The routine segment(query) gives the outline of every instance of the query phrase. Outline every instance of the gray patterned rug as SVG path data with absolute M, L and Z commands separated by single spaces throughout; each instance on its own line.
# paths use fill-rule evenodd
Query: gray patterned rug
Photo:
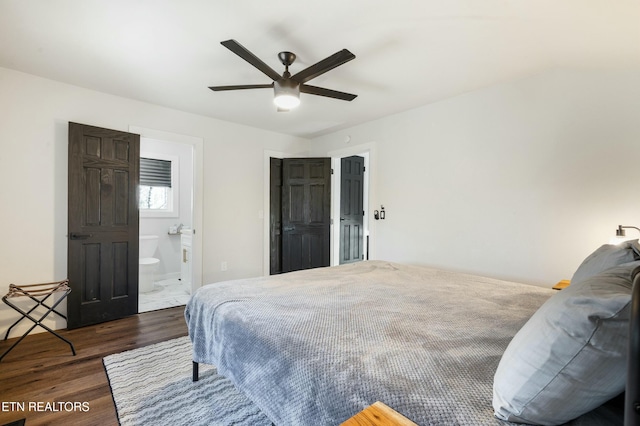
M 271 421 L 226 378 L 218 374 L 215 368 L 211 366 L 200 365 L 200 380 L 192 383 L 192 370 L 191 343 L 188 336 L 108 356 L 102 360 L 108 377 L 120 424 L 124 426 L 153 425 L 214 425 L 218 426 L 237 425 L 255 426 L 262 425 L 271 425 Z

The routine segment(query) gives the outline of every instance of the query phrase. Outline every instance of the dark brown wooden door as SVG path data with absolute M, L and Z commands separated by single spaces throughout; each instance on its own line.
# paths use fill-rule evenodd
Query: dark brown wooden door
M 330 200 L 331 162 L 330 158 L 303 158 L 301 159 L 284 159 L 282 169 L 283 176 L 282 195 L 282 272 L 286 272 L 330 265 Z
M 270 275 L 282 273 L 282 168 L 283 160 L 278 158 L 271 158 L 270 161 Z
M 138 243 L 139 219 L 137 190 L 139 178 L 140 139 L 138 135 L 69 122 L 68 251 L 68 278 L 72 289 L 67 302 L 68 325 L 70 329 L 120 318 L 137 313 L 138 309 Z
M 364 216 L 363 203 L 364 167 L 364 157 L 353 156 L 341 159 L 340 225 L 340 264 L 356 262 L 364 259 L 363 248 L 363 220 Z

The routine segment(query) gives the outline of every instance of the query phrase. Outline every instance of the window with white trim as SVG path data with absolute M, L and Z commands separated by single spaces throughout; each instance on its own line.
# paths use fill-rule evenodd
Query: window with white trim
M 167 217 L 178 216 L 178 186 L 177 182 L 178 176 L 178 158 L 159 154 L 142 154 L 140 160 L 139 206 L 141 216 L 148 217 Z

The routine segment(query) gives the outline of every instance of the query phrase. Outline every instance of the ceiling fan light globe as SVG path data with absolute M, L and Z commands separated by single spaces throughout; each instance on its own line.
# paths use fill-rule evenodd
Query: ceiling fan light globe
M 296 107 L 300 104 L 300 87 L 298 83 L 288 79 L 281 79 L 274 82 L 274 104 L 279 108 L 289 110 Z
M 297 96 L 290 94 L 281 94 L 274 97 L 274 104 L 279 108 L 288 110 L 296 107 L 300 105 L 300 100 Z

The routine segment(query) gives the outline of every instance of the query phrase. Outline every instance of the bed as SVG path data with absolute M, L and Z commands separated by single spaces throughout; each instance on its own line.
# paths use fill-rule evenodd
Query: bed
M 507 353 L 536 352 L 537 346 L 521 350 L 512 346 L 524 329 L 540 329 L 539 324 L 530 324 L 547 302 L 561 293 L 550 289 L 448 271 L 381 261 L 366 261 L 353 264 L 308 270 L 273 276 L 216 283 L 202 287 L 190 298 L 185 314 L 193 347 L 194 372 L 198 363 L 213 364 L 242 391 L 277 425 L 338 425 L 376 401 L 381 401 L 420 425 L 508 425 L 514 417 L 500 417 L 495 406 L 497 381 L 502 368 L 502 382 L 510 387 L 519 381 L 511 376 L 513 359 L 505 360 Z M 623 422 L 620 388 L 605 395 L 598 395 L 599 402 L 567 425 L 615 425 Z M 618 274 L 627 280 L 627 269 L 636 269 L 639 256 L 627 246 L 629 259 L 616 259 L 617 265 L 624 264 L 626 269 Z M 526 346 L 532 338 L 529 334 L 523 337 Z M 577 392 L 572 397 L 584 400 Z

